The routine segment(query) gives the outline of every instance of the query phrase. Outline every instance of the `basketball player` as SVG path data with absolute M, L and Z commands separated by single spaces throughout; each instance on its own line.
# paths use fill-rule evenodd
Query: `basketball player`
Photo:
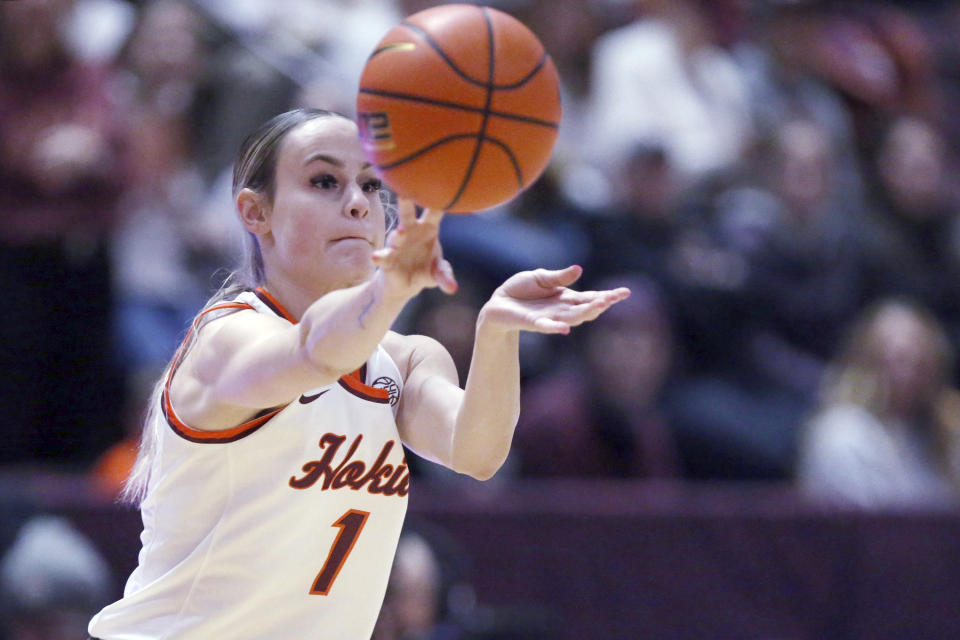
M 566 288 L 580 276 L 580 267 L 519 273 L 499 287 L 478 315 L 474 356 L 464 390 L 459 387 L 453 360 L 442 346 L 428 337 L 399 335 L 388 330 L 407 301 L 428 286 L 453 294 L 458 286 L 437 239 L 442 212 L 428 210 L 418 220 L 412 203 L 400 202 L 398 224 L 389 237 L 378 177 L 363 155 L 354 122 L 321 110 L 298 110 L 275 117 L 245 141 L 233 175 L 238 215 L 251 240 L 247 280 L 240 274 L 203 310 L 157 387 L 126 494 L 140 504 L 144 525 L 139 565 L 129 579 L 122 599 L 98 612 L 89 625 L 90 636 L 104 640 L 201 640 L 369 639 L 378 614 L 405 513 L 410 478 L 401 443 L 426 458 L 482 480 L 491 477 L 506 458 L 519 412 L 518 333 L 522 330 L 564 334 L 629 295 L 627 289 L 579 293 Z

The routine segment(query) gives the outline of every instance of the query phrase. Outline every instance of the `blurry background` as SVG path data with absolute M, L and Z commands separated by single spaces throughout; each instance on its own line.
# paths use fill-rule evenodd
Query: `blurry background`
M 406 309 L 396 329 L 433 335 L 447 346 L 465 377 L 476 311 L 498 283 L 519 269 L 583 264 L 583 288 L 629 285 L 634 296 L 568 337 L 523 336 L 523 409 L 511 458 L 495 479 L 482 484 L 412 459 L 415 476 L 409 521 L 375 638 L 379 640 L 655 638 L 960 638 L 960 368 L 954 356 L 960 341 L 960 3 L 950 1 L 682 0 L 495 0 L 539 35 L 562 74 L 564 119 L 553 161 L 544 176 L 518 199 L 495 211 L 445 218 L 442 242 L 462 285 L 456 297 L 427 291 Z M 405 15 L 439 3 L 410 0 L 0 0 L 0 289 L 6 302 L 0 332 L 0 630 L 11 640 L 80 638 L 89 615 L 120 594 L 139 547 L 139 514 L 113 501 L 133 457 L 146 392 L 170 358 L 194 313 L 230 270 L 241 243 L 229 193 L 230 162 L 242 138 L 264 119 L 294 106 L 321 106 L 352 115 L 360 70 L 379 38 Z

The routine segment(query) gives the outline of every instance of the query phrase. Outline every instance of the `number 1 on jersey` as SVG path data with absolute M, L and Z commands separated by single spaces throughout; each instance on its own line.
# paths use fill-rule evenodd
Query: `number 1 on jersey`
M 321 571 L 317 576 L 310 591 L 310 595 L 327 595 L 333 583 L 344 564 L 361 532 L 370 514 L 369 512 L 351 509 L 338 519 L 332 526 L 340 528 Z

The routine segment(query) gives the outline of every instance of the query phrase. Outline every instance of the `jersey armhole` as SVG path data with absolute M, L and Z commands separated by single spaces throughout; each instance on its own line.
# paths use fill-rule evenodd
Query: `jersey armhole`
M 236 302 L 228 302 L 212 306 L 199 314 L 179 347 L 167 374 L 160 400 L 162 412 L 167 423 L 177 435 L 191 442 L 216 444 L 233 442 L 249 435 L 256 431 L 281 411 L 283 407 L 264 409 L 249 420 L 229 429 L 210 431 L 194 429 L 179 419 L 171 403 L 169 394 L 173 376 L 179 366 L 194 332 L 198 330 L 202 318 L 211 312 L 230 309 L 239 310 L 255 309 L 251 304 Z

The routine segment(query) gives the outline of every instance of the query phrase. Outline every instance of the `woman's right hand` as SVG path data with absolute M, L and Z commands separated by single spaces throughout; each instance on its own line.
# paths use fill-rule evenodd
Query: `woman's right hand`
M 426 209 L 419 219 L 416 215 L 416 207 L 411 200 L 401 199 L 398 204 L 399 216 L 397 227 L 388 234 L 385 247 L 374 252 L 372 257 L 375 265 L 381 269 L 391 287 L 396 291 L 411 297 L 423 289 L 437 287 L 449 294 L 455 293 L 458 287 L 451 265 L 444 259 L 438 235 L 440 223 L 444 215 L 443 211 Z

